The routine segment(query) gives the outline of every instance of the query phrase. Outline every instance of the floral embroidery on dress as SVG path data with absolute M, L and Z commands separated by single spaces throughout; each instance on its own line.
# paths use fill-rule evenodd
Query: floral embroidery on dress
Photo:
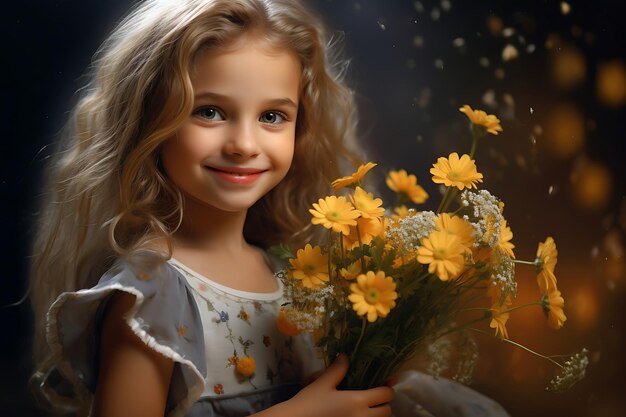
M 269 347 L 271 344 L 271 340 L 270 336 L 264 335 L 263 336 L 263 343 L 265 347 Z
M 260 314 L 264 312 L 264 310 L 263 306 L 260 302 L 256 301 L 252 303 L 256 314 Z
M 188 326 L 183 324 L 181 324 L 180 326 L 179 324 L 177 331 L 178 329 L 178 334 L 181 336 L 185 336 L 187 332 Z
M 224 389 L 222 384 L 215 384 L 213 388 L 215 394 L 220 395 L 224 394 Z
M 243 306 L 242 306 L 239 313 L 237 317 L 243 321 L 244 321 L 249 324 L 250 324 L 250 319 L 249 315 L 246 311 Z

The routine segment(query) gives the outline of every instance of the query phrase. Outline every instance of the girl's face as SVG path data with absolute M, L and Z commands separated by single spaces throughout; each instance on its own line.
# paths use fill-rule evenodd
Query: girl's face
M 296 55 L 287 50 L 272 48 L 265 43 L 244 37 L 227 48 L 200 54 L 191 75 L 195 98 L 194 110 L 175 136 L 164 143 L 161 158 L 167 175 L 181 190 L 185 198 L 220 210 L 234 212 L 245 211 L 281 181 L 288 172 L 293 157 L 300 86 L 301 66 Z

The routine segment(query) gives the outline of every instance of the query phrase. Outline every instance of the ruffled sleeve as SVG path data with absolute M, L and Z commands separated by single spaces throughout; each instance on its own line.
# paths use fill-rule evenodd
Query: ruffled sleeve
M 151 349 L 173 360 L 175 364 L 170 385 L 166 415 L 174 417 L 183 416 L 203 391 L 206 372 L 203 332 L 199 313 L 191 292 L 184 279 L 177 270 L 167 263 L 147 267 L 146 259 L 140 256 L 129 260 L 118 260 L 110 270 L 103 276 L 95 287 L 61 294 L 50 308 L 47 318 L 47 337 L 53 353 L 69 380 L 73 381 L 75 392 L 94 392 L 96 387 L 100 325 L 105 305 L 110 296 L 117 290 L 126 292 L 136 297 L 135 304 L 125 316 L 126 322 L 135 334 Z

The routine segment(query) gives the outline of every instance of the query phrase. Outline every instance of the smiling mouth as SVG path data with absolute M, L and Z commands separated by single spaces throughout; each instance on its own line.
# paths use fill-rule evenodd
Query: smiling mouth
M 261 170 L 252 168 L 224 167 L 219 167 L 205 166 L 206 169 L 215 174 L 221 179 L 229 183 L 241 185 L 248 185 L 253 183 L 267 170 Z

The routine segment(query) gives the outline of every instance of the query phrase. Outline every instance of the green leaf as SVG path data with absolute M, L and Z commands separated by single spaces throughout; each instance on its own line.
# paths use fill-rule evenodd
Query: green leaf
M 270 247 L 269 246 L 268 253 L 282 260 L 285 260 L 294 259 L 295 257 L 291 251 L 290 251 L 289 247 L 282 243 L 279 244 L 275 245 L 274 245 Z

